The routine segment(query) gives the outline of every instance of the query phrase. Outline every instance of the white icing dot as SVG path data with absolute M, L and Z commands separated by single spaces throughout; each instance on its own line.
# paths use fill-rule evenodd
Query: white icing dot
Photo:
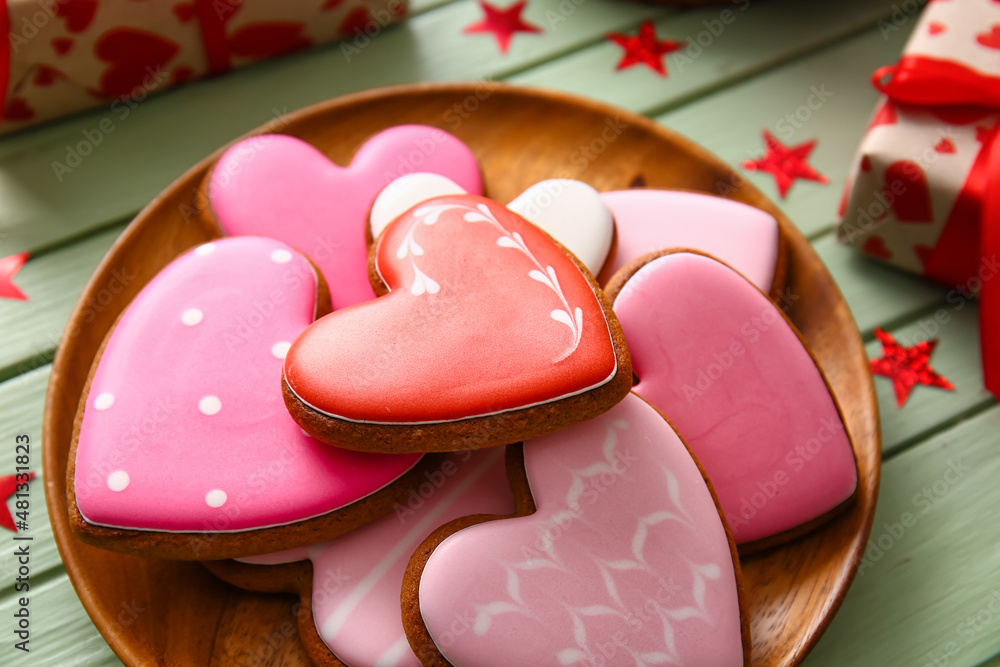
M 109 489 L 115 492 L 119 492 L 127 488 L 130 482 L 130 478 L 126 471 L 119 470 L 111 473 L 107 479 L 107 484 Z
M 289 262 L 292 258 L 292 254 L 287 250 L 281 249 L 277 249 L 271 252 L 270 257 L 272 261 L 283 264 Z
M 206 415 L 216 415 L 221 409 L 221 402 L 218 397 L 209 395 L 202 398 L 198 404 L 199 410 Z
M 111 407 L 115 403 L 115 398 L 113 394 L 106 392 L 97 396 L 94 401 L 93 406 L 96 410 L 102 411 Z
M 272 346 L 271 351 L 274 356 L 280 359 L 284 359 L 290 347 L 290 343 L 286 341 L 279 341 Z
M 187 310 L 182 314 L 181 319 L 182 323 L 188 326 L 194 326 L 201 322 L 203 318 L 203 314 L 201 310 L 193 308 Z
M 209 255 L 213 253 L 215 249 L 215 243 L 207 243 L 202 245 L 195 248 L 194 253 L 199 256 L 205 256 Z
M 210 507 L 215 508 L 221 507 L 227 500 L 227 495 L 223 490 L 216 489 L 207 493 L 205 497 L 206 502 Z

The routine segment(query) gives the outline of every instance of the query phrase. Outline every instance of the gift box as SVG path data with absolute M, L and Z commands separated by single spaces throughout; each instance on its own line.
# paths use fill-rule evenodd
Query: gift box
M 981 304 L 981 334 L 986 387 L 1000 396 L 1000 280 L 993 280 L 1000 275 L 1000 150 L 994 150 L 1000 125 L 1000 4 L 991 0 L 957 0 L 928 3 L 897 64 L 878 69 L 872 81 L 882 95 L 852 168 L 840 213 L 839 240 L 874 258 L 933 279 L 952 288 L 948 298 L 964 299 L 978 294 Z
M 1 133 L 92 107 L 145 99 L 146 95 L 195 79 L 228 71 L 232 68 L 342 38 L 347 61 L 386 26 L 405 15 L 407 0 L 150 0 L 7 0 L 0 2 L 0 27 L 8 36 L 6 47 L 0 45 L 0 89 L 3 93 Z

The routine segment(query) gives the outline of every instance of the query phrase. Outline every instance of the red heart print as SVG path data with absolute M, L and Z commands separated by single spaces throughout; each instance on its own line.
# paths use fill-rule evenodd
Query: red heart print
M 312 39 L 304 33 L 305 24 L 298 22 L 281 22 L 276 21 L 248 24 L 238 29 L 229 39 L 230 51 L 234 56 L 253 59 L 264 59 L 307 48 L 313 45 Z
M 42 64 L 36 65 L 34 75 L 32 80 L 35 85 L 45 87 L 53 85 L 58 78 L 65 78 L 65 74 L 53 67 Z
M 925 274 L 927 272 L 927 268 L 933 256 L 934 247 L 921 244 L 915 244 L 914 249 L 915 253 L 923 265 Z
M 988 48 L 995 49 L 1000 49 L 1000 25 L 993 25 L 989 32 L 978 33 L 975 40 L 980 44 Z
M 638 381 L 633 390 L 666 415 L 703 466 L 714 487 L 737 544 L 788 538 L 803 526 L 828 515 L 851 499 L 858 480 L 853 448 L 825 379 L 789 322 L 772 301 L 739 274 L 715 258 L 687 252 L 648 255 L 648 261 L 630 276 L 620 275 L 608 288 L 628 343 Z
M 343 447 L 387 451 L 442 451 L 485 447 L 519 441 L 602 413 L 627 393 L 631 377 L 626 353 L 614 332 L 618 325 L 602 303 L 592 279 L 548 235 L 513 212 L 483 197 L 455 194 L 424 201 L 390 223 L 379 236 L 373 253 L 374 270 L 385 296 L 332 313 L 307 329 L 293 344 L 285 363 L 286 398 L 297 421 L 309 432 Z M 403 425 L 419 425 L 419 429 L 399 429 Z
M 303 251 L 314 261 L 331 287 L 334 310 L 375 298 L 368 276 L 367 214 L 380 191 L 392 180 L 418 169 L 447 177 L 468 192 L 481 193 L 481 176 L 474 155 L 464 143 L 444 130 L 420 125 L 399 125 L 376 134 L 359 149 L 348 167 L 340 167 L 308 143 L 286 135 L 263 135 L 238 142 L 222 155 L 203 187 L 210 214 L 225 235 L 259 235 L 277 238 Z
M 173 69 L 171 78 L 173 85 L 180 85 L 192 79 L 195 75 L 194 70 L 188 66 L 178 66 Z
M 353 37 L 364 32 L 366 26 L 371 20 L 368 9 L 364 7 L 356 7 L 344 18 L 338 29 L 338 35 L 345 37 Z
M 886 186 L 883 194 L 891 203 L 891 207 L 897 220 L 906 223 L 930 223 L 933 216 L 929 189 L 925 173 L 919 165 L 911 161 L 905 160 L 892 163 L 886 170 L 885 177 Z
M 51 43 L 54 50 L 60 56 L 64 55 L 70 51 L 74 44 L 74 40 L 69 38 L 54 38 Z
M 117 322 L 94 371 L 76 444 L 73 498 L 83 517 L 91 524 L 134 530 L 182 532 L 209 531 L 233 535 L 327 517 L 386 487 L 415 464 L 419 456 L 375 456 L 332 448 L 307 437 L 287 414 L 277 384 L 283 357 L 291 341 L 323 310 L 323 290 L 309 261 L 281 242 L 260 237 L 240 237 L 204 244 L 178 258 L 146 285 Z M 289 546 L 276 533 L 267 551 Z M 219 537 L 210 548 L 234 548 Z M 308 541 L 313 533 L 298 531 Z M 205 553 L 201 557 L 231 557 Z
M 946 26 L 938 21 L 933 21 L 928 24 L 928 31 L 930 35 L 938 35 L 946 30 Z
M 160 71 L 180 51 L 177 44 L 155 34 L 130 28 L 114 28 L 101 35 L 95 47 L 97 57 L 108 64 L 100 78 L 100 93 L 109 98 L 128 97 L 143 91 L 148 92 L 158 84 Z
M 322 11 L 328 11 L 336 8 L 343 4 L 344 0 L 326 0 L 326 1 L 321 8 Z
M 898 120 L 897 113 L 891 102 L 884 100 L 876 110 L 869 125 L 869 130 L 882 125 L 887 125 L 896 124 Z
M 67 30 L 71 33 L 79 33 L 85 31 L 90 25 L 93 20 L 98 5 L 97 0 L 61 0 L 55 4 L 55 11 L 56 15 L 64 19 Z
M 860 167 L 861 171 L 867 173 L 871 171 L 871 161 L 869 155 L 864 155 L 861 160 Z
M 882 237 L 876 235 L 872 235 L 867 238 L 861 249 L 867 254 L 884 259 L 888 259 L 893 256 Z
M 35 111 L 24 98 L 16 97 L 9 99 L 4 109 L 3 116 L 4 120 L 15 121 L 27 121 L 32 119 L 37 115 Z
M 195 7 L 193 3 L 177 3 L 172 8 L 172 13 L 183 23 L 187 23 L 194 19 L 196 15 Z
M 592 664 L 744 665 L 749 647 L 742 630 L 737 563 L 715 501 L 690 453 L 661 415 L 633 393 L 602 417 L 523 444 L 523 471 L 511 476 L 516 495 L 531 499 L 531 514 L 470 524 L 468 518 L 442 528 L 416 552 L 430 554 L 417 572 L 412 560 L 403 589 L 404 622 L 411 645 L 442 653 L 443 660 L 432 654 L 426 663 L 489 667 L 524 665 L 551 667 Z M 625 660 L 592 661 L 605 646 L 615 646 Z M 455 618 L 468 619 L 466 632 L 453 632 Z M 530 637 L 531 641 L 511 641 L 517 637 Z
M 942 138 L 934 147 L 937 152 L 942 153 L 956 153 L 956 148 L 954 142 L 948 138 Z

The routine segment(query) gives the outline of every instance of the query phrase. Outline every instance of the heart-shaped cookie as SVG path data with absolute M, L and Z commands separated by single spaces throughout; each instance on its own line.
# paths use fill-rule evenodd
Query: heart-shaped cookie
M 595 276 L 599 274 L 607 259 L 615 233 L 615 221 L 612 213 L 602 201 L 601 196 L 591 185 L 572 179 L 549 179 L 532 185 L 508 204 L 508 208 L 543 229 L 576 255 Z
M 441 129 L 418 125 L 400 125 L 378 133 L 361 147 L 347 168 L 337 165 L 309 143 L 287 135 L 264 135 L 245 139 L 233 145 L 221 157 L 201 187 L 202 213 L 226 235 L 262 235 L 282 240 L 314 260 L 331 288 L 334 310 L 375 298 L 367 277 L 368 251 L 366 233 L 368 211 L 379 192 L 394 179 L 417 170 L 442 174 L 460 185 L 465 191 L 479 194 L 482 182 L 475 157 L 463 142 Z
M 741 579 L 735 552 L 712 493 L 697 464 L 664 418 L 643 400 L 632 394 L 600 418 L 523 444 L 523 467 L 511 465 L 511 482 L 523 516 L 513 518 L 469 517 L 445 525 L 420 546 L 409 563 L 403 589 L 403 621 L 411 644 L 427 665 L 467 666 L 689 664 L 736 667 L 749 664 L 750 646 L 747 619 L 740 597 Z
M 653 252 L 674 248 L 694 249 L 718 257 L 742 273 L 763 291 L 775 294 L 783 288 L 785 269 L 783 241 L 776 220 L 770 214 L 751 206 L 723 198 L 695 192 L 644 189 L 604 192 L 600 197 L 614 215 L 616 228 L 614 251 L 598 281 L 605 286 L 614 274 L 633 260 Z
M 305 613 L 299 615 L 299 631 L 309 655 L 317 665 L 346 664 L 354 666 L 417 667 L 421 664 L 409 647 L 400 616 L 400 593 L 404 572 L 413 550 L 439 526 L 469 514 L 511 515 L 515 508 L 507 479 L 503 447 L 484 450 L 446 454 L 409 489 L 407 501 L 396 506 L 394 512 L 348 534 L 314 546 L 235 561 L 206 562 L 211 571 L 234 585 L 262 592 L 285 591 L 300 594 Z
M 337 535 L 376 518 L 406 496 L 403 476 L 417 464 L 418 456 L 381 456 L 334 449 L 307 437 L 287 414 L 280 393 L 281 363 L 291 341 L 319 314 L 330 310 L 326 290 L 309 261 L 282 242 L 258 237 L 239 237 L 202 245 L 178 258 L 147 284 L 118 320 L 95 363 L 84 395 L 70 457 L 69 492 L 74 528 L 88 541 L 113 549 L 174 558 L 218 558 L 264 553 Z
M 759 547 L 804 532 L 826 518 L 852 498 L 857 484 L 857 469 L 851 442 L 827 382 L 794 327 L 766 295 L 719 259 L 689 252 L 650 255 L 624 268 L 607 288 L 626 335 L 638 381 L 633 390 L 668 416 L 706 470 L 738 544 Z
M 572 252 L 592 274 L 597 275 L 605 263 L 613 241 L 615 225 L 611 212 L 601 200 L 600 194 L 588 184 L 572 179 L 549 179 L 534 184 L 509 203 L 507 208 L 539 227 Z M 369 217 L 371 238 L 376 238 L 390 222 L 418 204 L 434 197 L 468 193 L 461 186 L 438 174 L 414 173 L 395 180 L 378 195 Z
M 304 429 L 325 442 L 352 449 L 383 452 L 446 451 L 502 445 L 541 435 L 600 414 L 622 399 L 631 385 L 631 368 L 623 338 L 605 297 L 584 267 L 540 229 L 493 201 L 473 195 L 452 195 L 429 200 L 409 210 L 384 228 L 372 250 L 372 277 L 381 298 L 330 314 L 306 329 L 292 345 L 284 365 L 285 394 L 290 413 Z

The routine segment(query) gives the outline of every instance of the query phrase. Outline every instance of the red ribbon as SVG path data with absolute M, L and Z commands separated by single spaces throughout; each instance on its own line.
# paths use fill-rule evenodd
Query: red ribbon
M 974 163 L 931 254 L 924 263 L 927 276 L 954 286 L 973 286 L 980 281 L 980 335 L 985 387 L 995 396 L 1000 397 L 1000 276 L 996 268 L 1000 260 L 1000 125 L 992 129 Z M 904 56 L 897 65 L 881 68 L 873 74 L 873 85 L 894 102 L 925 107 L 973 105 L 1000 112 L 1000 77 L 988 76 L 959 63 L 916 56 Z

